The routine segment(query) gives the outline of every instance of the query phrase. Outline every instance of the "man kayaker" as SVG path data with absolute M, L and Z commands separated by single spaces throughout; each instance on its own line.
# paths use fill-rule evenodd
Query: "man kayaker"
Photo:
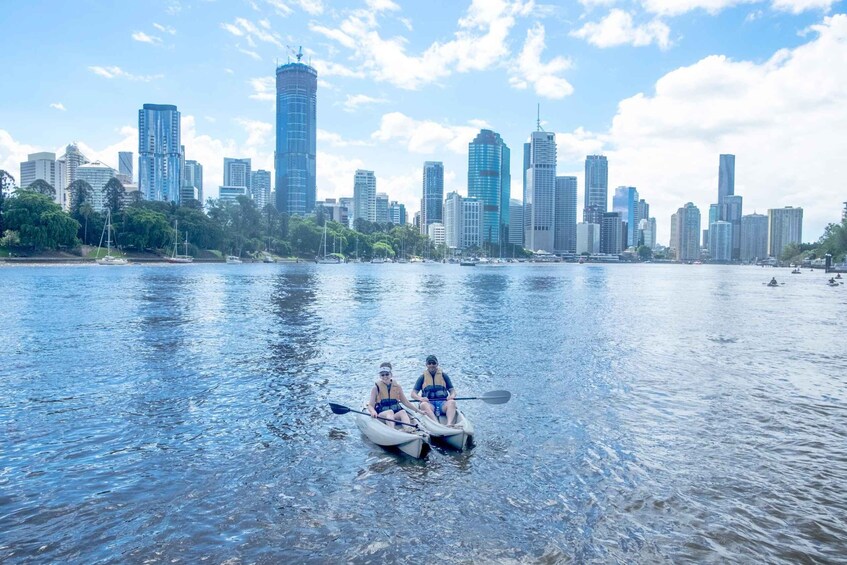
M 380 417 L 391 421 L 384 421 L 385 425 L 394 426 L 394 422 L 410 423 L 410 419 L 403 406 L 413 411 L 418 411 L 408 400 L 399 384 L 393 381 L 393 368 L 391 362 L 383 362 L 379 368 L 379 378 L 372 390 L 368 404 L 368 411 L 373 418 Z
M 435 355 L 429 355 L 426 359 L 426 368 L 415 384 L 412 393 L 412 398 L 421 401 L 420 410 L 434 421 L 439 422 L 438 416 L 445 415 L 447 425 L 453 425 L 455 420 L 456 408 L 455 398 L 456 392 L 448 375 L 442 371 L 438 365 L 438 361 Z

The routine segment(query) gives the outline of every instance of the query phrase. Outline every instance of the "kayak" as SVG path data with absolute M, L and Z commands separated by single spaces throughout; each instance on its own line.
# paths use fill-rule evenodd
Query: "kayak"
M 457 410 L 457 423 L 455 427 L 446 425 L 446 418 L 441 415 L 439 423 L 422 414 L 418 414 L 414 415 L 419 424 L 428 432 L 431 439 L 457 450 L 462 450 L 469 446 L 473 439 L 474 433 L 474 429 L 472 424 L 464 415 L 461 411 Z
M 372 442 L 386 449 L 396 449 L 414 458 L 424 458 L 430 452 L 429 435 L 426 431 L 415 429 L 409 426 L 401 426 L 409 431 L 399 429 L 395 426 L 390 426 L 368 415 L 356 414 L 356 421 L 357 425 L 363 434 Z

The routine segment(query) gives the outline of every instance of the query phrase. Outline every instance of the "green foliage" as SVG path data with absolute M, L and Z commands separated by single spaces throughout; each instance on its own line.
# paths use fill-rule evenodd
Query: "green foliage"
M 78 220 L 81 218 L 80 213 L 80 207 L 86 202 L 90 203 L 93 195 L 93 190 L 90 184 L 83 180 L 79 179 L 69 185 L 68 189 L 70 192 L 70 208 L 71 216 Z
M 832 223 L 827 225 L 823 234 L 817 244 L 817 249 L 816 253 L 818 257 L 823 257 L 826 253 L 831 254 L 834 261 L 839 262 L 844 261 L 847 256 L 847 218 L 839 224 Z
M 173 241 L 173 229 L 166 215 L 143 206 L 130 206 L 123 215 L 118 236 L 124 247 L 133 248 L 140 251 L 165 248 Z
M 637 253 L 640 260 L 645 261 L 652 259 L 653 254 L 652 249 L 648 246 L 642 245 L 637 248 Z
M 5 221 L 8 228 L 17 232 L 21 246 L 37 249 L 56 249 L 60 247 L 73 247 L 79 243 L 76 236 L 80 224 L 62 211 L 60 206 L 53 202 L 50 197 L 30 191 L 17 192 L 8 202 Z
M 56 191 L 54 187 L 44 180 L 42 179 L 37 179 L 24 189 L 24 190 L 48 196 L 55 199 L 56 195 Z
M 124 186 L 116 177 L 111 177 L 103 189 L 104 201 L 107 208 L 115 215 L 119 213 L 123 206 L 126 193 Z

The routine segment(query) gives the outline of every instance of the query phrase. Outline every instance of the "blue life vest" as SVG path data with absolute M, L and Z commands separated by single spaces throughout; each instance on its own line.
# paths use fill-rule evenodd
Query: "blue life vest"
M 449 392 L 446 386 L 446 382 L 443 377 L 441 368 L 438 368 L 434 376 L 427 370 L 423 371 L 422 378 L 421 392 L 428 400 L 443 400 L 448 397 Z

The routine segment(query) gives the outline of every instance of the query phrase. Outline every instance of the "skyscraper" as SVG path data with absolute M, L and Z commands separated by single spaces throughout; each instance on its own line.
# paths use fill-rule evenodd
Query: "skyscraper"
M 510 209 L 510 214 L 509 218 L 510 226 L 508 243 L 515 245 L 523 245 L 524 229 L 524 208 L 523 201 L 518 199 L 510 199 L 509 205 Z
M 764 259 L 768 256 L 768 216 L 754 213 L 749 215 L 742 216 L 741 225 L 741 260 L 747 262 Z
M 224 157 L 224 185 L 234 187 L 240 186 L 247 189 L 247 194 L 251 195 L 251 182 L 252 178 L 251 163 L 251 159 L 247 158 L 234 158 Z
M 640 220 L 639 219 L 637 245 L 643 245 L 651 249 L 655 248 L 656 244 L 656 223 L 655 218 L 649 218 L 645 217 Z
M 195 160 L 185 160 L 184 184 L 193 187 L 193 191 L 196 195 L 197 200 L 201 203 L 203 203 L 203 166 Z
M 443 163 L 428 161 L 424 163 L 422 179 L 421 226 L 421 233 L 428 234 L 427 226 L 433 223 L 443 223 L 442 212 L 444 193 L 443 176 L 444 178 Z
M 270 203 L 271 175 L 270 171 L 260 169 L 251 173 L 250 194 L 256 205 L 260 210 Z
M 297 56 L 297 61 L 278 66 L 276 70 L 276 133 L 275 174 L 276 206 L 279 212 L 295 215 L 305 215 L 314 209 L 316 198 L 316 109 L 317 71 L 312 67 L 300 62 L 302 53 Z
M 526 183 L 524 221 L 525 225 L 525 246 L 534 251 L 540 250 L 552 252 L 554 248 L 554 229 L 557 150 L 554 132 L 536 131 L 530 135 L 530 162 L 526 174 Z
M 600 155 L 588 155 L 585 161 L 585 191 L 584 206 L 586 210 L 592 207 L 596 207 L 596 211 L 593 218 L 589 218 L 584 214 L 583 220 L 586 222 L 599 223 L 591 220 L 598 219 L 599 214 L 606 213 L 608 204 L 608 162 L 606 156 Z
M 23 188 L 27 187 L 35 181 L 39 179 L 43 180 L 52 186 L 56 191 L 57 202 L 62 202 L 59 199 L 59 192 L 63 187 L 57 186 L 56 163 L 56 154 L 48 152 L 40 152 L 36 153 L 28 154 L 26 161 L 20 163 L 20 169 L 19 186 Z
M 396 201 L 391 201 L 389 205 L 389 221 L 394 224 L 399 226 L 406 225 L 407 221 L 407 217 L 405 205 Z
M 719 159 L 719 194 L 718 202 L 719 206 L 723 205 L 726 197 L 735 194 L 734 190 L 735 184 L 735 155 L 729 154 L 720 154 Z M 724 213 L 721 208 L 721 220 L 725 220 Z
M 623 224 L 620 212 L 605 212 L 601 218 L 600 231 L 600 253 L 616 255 L 622 253 L 623 235 Z
M 133 152 L 129 151 L 120 151 L 118 154 L 118 175 L 128 178 L 130 183 L 132 182 L 133 172 Z
M 175 105 L 145 104 L 139 112 L 139 190 L 146 200 L 179 202 L 182 175 L 181 166 L 181 116 Z
M 387 193 L 377 193 L 375 196 L 375 212 L 376 222 L 381 223 L 385 223 L 389 222 L 389 198 Z
M 462 197 L 456 192 L 451 192 L 446 195 L 444 206 L 445 245 L 452 250 L 461 248 L 462 232 Z
M 482 129 L 473 141 L 469 143 L 468 166 L 468 197 L 479 198 L 483 203 L 483 241 L 500 245 L 508 239 L 509 220 L 510 172 L 510 151 L 499 135 L 491 130 Z
M 724 215 L 723 220 L 731 223 L 731 260 L 740 260 L 741 240 L 742 198 L 740 195 L 729 195 L 724 198 L 723 210 L 724 208 Z
M 372 223 L 376 221 L 376 179 L 373 171 L 363 170 L 356 170 L 354 178 L 354 201 L 353 222 L 361 218 Z
M 109 180 L 117 175 L 117 171 L 99 161 L 82 165 L 77 168 L 77 179 L 86 181 L 92 187 L 91 196 L 91 204 L 93 209 L 98 212 L 104 212 L 106 205 L 104 190 Z
M 692 261 L 700 259 L 700 228 L 701 222 L 700 211 L 694 204 L 689 202 L 677 211 L 676 216 L 677 227 L 676 232 L 679 244 L 677 252 L 677 259 L 681 261 Z
M 779 260 L 786 246 L 793 243 L 798 244 L 802 242 L 802 230 L 803 208 L 788 207 L 768 210 L 768 252 L 769 256 L 773 257 Z
M 708 246 L 712 261 L 725 262 L 730 261 L 732 257 L 732 223 L 719 220 L 711 224 L 708 231 L 709 237 Z
M 627 233 L 626 238 L 627 246 L 633 246 L 637 245 L 636 238 L 638 223 L 641 218 L 639 215 L 639 195 L 637 189 L 634 187 L 621 186 L 616 188 L 613 198 L 613 211 L 620 213 L 623 221 L 627 223 Z
M 577 177 L 573 176 L 556 176 L 555 207 L 554 250 L 557 253 L 576 253 L 577 202 Z

